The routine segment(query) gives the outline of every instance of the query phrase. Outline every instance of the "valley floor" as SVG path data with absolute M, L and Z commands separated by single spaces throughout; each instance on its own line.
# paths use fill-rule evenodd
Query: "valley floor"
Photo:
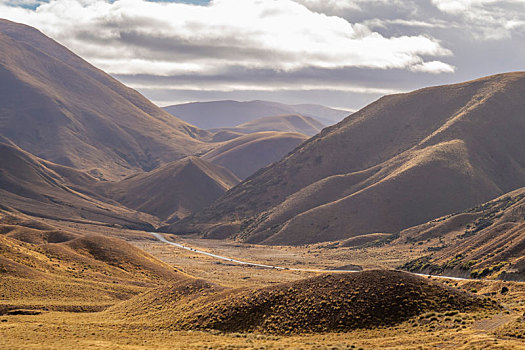
M 223 333 L 216 331 L 176 331 L 142 321 L 133 322 L 117 320 L 106 312 L 84 312 L 80 313 L 45 311 L 37 315 L 0 315 L 0 348 L 5 349 L 252 349 L 432 349 L 524 349 L 525 343 L 525 322 L 523 318 L 525 310 L 525 283 L 494 281 L 456 281 L 442 279 L 447 284 L 491 297 L 502 303 L 505 308 L 502 312 L 438 313 L 428 313 L 411 319 L 394 327 L 352 331 L 344 333 L 289 335 L 278 336 L 252 333 Z M 409 247 L 405 250 L 375 247 L 361 249 L 333 248 L 328 245 L 293 247 L 247 245 L 236 242 L 174 237 L 175 241 L 181 242 L 187 246 L 221 255 L 259 263 L 297 268 L 320 269 L 333 269 L 348 265 L 358 266 L 364 269 L 377 268 L 394 268 L 422 253 L 425 247 Z M 187 274 L 230 287 L 258 287 L 310 277 L 317 274 L 310 272 L 244 267 L 171 246 L 157 240 L 146 232 L 57 222 L 52 223 L 80 233 L 96 233 L 124 239 L 169 264 L 181 268 Z M 506 293 L 500 293 L 504 286 L 510 290 Z M 18 304 L 23 305 L 24 301 L 19 299 Z

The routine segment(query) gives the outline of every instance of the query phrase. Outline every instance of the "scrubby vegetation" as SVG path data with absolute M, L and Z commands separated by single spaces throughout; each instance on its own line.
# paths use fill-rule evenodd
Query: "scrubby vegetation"
M 213 329 L 226 332 L 240 332 L 255 331 L 276 334 L 346 331 L 353 329 L 371 328 L 394 325 L 426 312 L 442 312 L 460 310 L 492 309 L 497 307 L 493 302 L 419 277 L 396 271 L 381 271 L 377 270 L 341 275 L 326 275 L 256 290 L 247 289 L 235 290 L 226 290 L 194 282 L 183 287 L 172 288 L 169 292 L 164 288 L 133 299 L 108 311 L 126 317 L 152 317 L 168 328 L 181 329 Z M 145 314 L 141 315 L 131 311 L 138 306 Z M 207 294 L 190 294 L 182 291 L 189 290 Z

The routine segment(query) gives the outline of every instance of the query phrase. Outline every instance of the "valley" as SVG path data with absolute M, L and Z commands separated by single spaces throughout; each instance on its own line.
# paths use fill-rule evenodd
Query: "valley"
M 288 104 L 259 100 L 242 102 L 230 100 L 187 103 L 161 108 L 33 27 L 0 19 L 0 349 L 144 349 L 233 349 L 521 349 L 525 338 L 525 102 L 525 72 L 515 72 L 492 75 L 456 84 L 427 87 L 410 92 L 387 95 L 355 112 L 311 104 Z

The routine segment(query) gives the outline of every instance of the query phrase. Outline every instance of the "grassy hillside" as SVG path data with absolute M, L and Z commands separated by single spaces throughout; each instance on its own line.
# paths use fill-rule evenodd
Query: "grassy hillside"
M 229 234 L 236 234 L 240 226 L 240 237 L 250 242 L 261 242 L 269 244 L 301 244 L 343 239 L 370 233 L 394 233 L 444 215 L 464 210 L 525 185 L 525 120 L 524 116 L 525 103 L 521 97 L 525 92 L 525 73 L 518 72 L 492 76 L 460 84 L 427 88 L 410 93 L 386 96 L 350 116 L 338 124 L 326 129 L 297 148 L 278 162 L 258 172 L 228 192 L 211 206 L 172 228 L 173 232 L 182 231 L 207 232 L 208 228 L 223 225 L 234 228 Z
M 154 105 L 137 92 L 125 86 L 33 28 L 4 20 L 0 20 L 0 119 L 0 134 L 27 151 L 49 161 L 87 171 L 96 176 L 111 179 L 117 179 L 139 170 L 151 170 L 160 164 L 208 149 L 207 145 L 198 140 L 201 136 L 206 137 L 207 133 L 176 118 Z
M 102 183 L 98 186 L 105 195 L 131 208 L 154 215 L 164 220 L 175 221 L 186 216 L 211 203 L 221 195 L 240 181 L 236 176 L 226 169 L 196 157 L 190 157 L 167 164 L 150 172 L 135 175 L 118 182 Z
M 413 271 L 423 271 L 434 274 L 452 274 L 478 278 L 487 278 L 494 277 L 513 280 L 525 280 L 525 189 L 521 188 L 496 199 L 463 212 L 447 216 L 419 226 L 402 231 L 398 242 L 422 242 L 433 238 L 440 237 L 442 243 L 435 252 L 406 264 L 403 268 Z
M 107 225 L 118 225 L 137 228 L 150 228 L 152 218 L 145 214 L 139 213 L 121 206 L 91 192 L 86 188 L 92 188 L 98 181 L 86 174 L 74 169 L 44 161 L 12 145 L 0 143 L 0 201 L 0 205 L 34 216 L 81 222 L 89 222 Z
M 144 252 L 119 239 L 93 235 L 85 236 L 44 224 L 22 215 L 15 215 L 0 211 L 0 290 L 2 296 L 0 302 L 0 313 L 16 309 L 39 309 L 73 311 L 96 311 L 161 284 L 187 278 L 187 276 Z
M 226 142 L 222 145 L 203 155 L 202 158 L 213 163 L 224 167 L 228 169 L 241 179 L 244 179 L 260 169 L 280 159 L 308 138 L 303 134 L 279 132 L 257 132 L 242 136 Z

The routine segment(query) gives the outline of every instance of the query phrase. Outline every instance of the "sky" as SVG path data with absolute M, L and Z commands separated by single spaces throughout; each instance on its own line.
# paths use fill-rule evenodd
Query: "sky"
M 33 26 L 67 47 L 91 63 L 142 93 L 160 106 L 186 102 L 231 99 L 241 101 L 259 99 L 295 104 L 312 103 L 351 110 L 358 109 L 386 94 L 409 91 L 428 86 L 460 82 L 502 72 L 525 70 L 525 0 L 198 0 L 172 1 L 118 0 L 0 0 L 0 17 Z

